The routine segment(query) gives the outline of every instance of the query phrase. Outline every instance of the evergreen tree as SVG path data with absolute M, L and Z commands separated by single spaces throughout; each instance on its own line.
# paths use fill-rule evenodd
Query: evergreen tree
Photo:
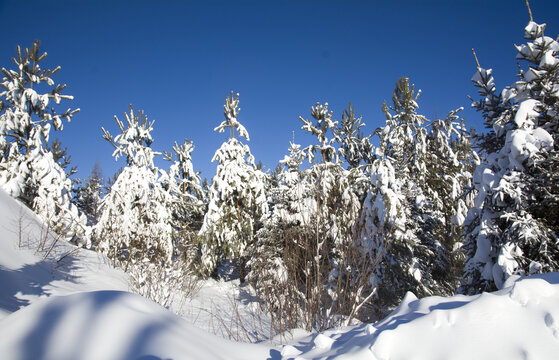
M 484 90 L 492 87 L 494 82 L 490 71 L 479 67 L 472 80 L 484 98 L 474 104 L 483 114 L 486 123 L 495 130 L 496 146 L 486 148 L 487 158 L 475 171 L 474 182 L 478 194 L 465 222 L 467 237 L 464 248 L 468 258 L 461 291 L 469 294 L 500 289 L 511 275 L 525 275 L 559 270 L 559 259 L 558 206 L 559 202 L 558 179 L 554 168 L 558 162 L 559 92 L 559 43 L 554 39 L 544 35 L 545 24 L 539 25 L 531 20 L 525 29 L 526 44 L 516 46 L 518 59 L 526 62 L 528 66 L 524 68 L 519 66 L 519 80 L 501 92 L 501 101 L 504 105 L 495 105 L 493 92 Z M 492 110 L 497 106 L 499 111 Z
M 480 161 L 478 155 L 473 149 L 473 131 L 466 129 L 464 118 L 458 123 L 459 118 L 457 114 L 461 109 L 449 112 L 445 120 L 435 120 L 430 124 L 427 141 L 427 171 L 425 191 L 432 205 L 429 224 L 425 230 L 427 235 L 439 240 L 447 251 L 448 257 L 445 261 L 449 263 L 450 269 L 444 274 L 440 274 L 441 284 L 447 284 L 444 293 L 452 294 L 458 288 L 464 264 L 464 257 L 461 249 L 464 239 L 464 228 L 463 224 L 468 210 L 473 206 L 474 194 L 472 190 L 472 183 L 473 171 Z
M 173 147 L 174 154 L 176 155 L 176 160 L 173 160 L 173 153 L 165 153 L 165 159 L 172 162 L 169 172 L 169 180 L 166 186 L 173 199 L 172 205 L 172 225 L 174 230 L 174 234 L 173 238 L 175 251 L 179 253 L 188 260 L 192 261 L 196 250 L 194 246 L 197 234 L 200 229 L 206 208 L 204 201 L 205 196 L 204 190 L 200 184 L 200 178 L 199 173 L 195 172 L 193 168 L 191 154 L 194 148 L 192 142 L 185 140 L 184 144 L 180 145 L 176 143 Z
M 126 124 L 114 116 L 121 133 L 114 137 L 103 128 L 103 138 L 110 142 L 115 148 L 113 155 L 116 159 L 124 155 L 127 164 L 114 182 L 101 204 L 99 221 L 94 228 L 94 237 L 97 249 L 104 253 L 127 270 L 129 265 L 145 261 L 159 264 L 164 263 L 169 264 L 173 253 L 171 220 L 172 214 L 170 205 L 172 201 L 169 192 L 161 185 L 161 180 L 167 178 L 166 174 L 154 165 L 153 160 L 156 153 L 150 147 L 153 141 L 151 134 L 154 122 L 149 122 L 142 111 L 134 112 L 130 105 L 130 114 L 125 114 Z
M 76 237 L 87 239 L 88 228 L 84 225 L 86 220 L 71 203 L 71 183 L 56 157 L 63 152 L 59 151 L 55 154 L 47 148 L 51 128 L 63 130 L 63 120 L 69 121 L 79 109 L 73 110 L 69 109 L 58 115 L 54 108 L 48 106 L 52 99 L 57 105 L 62 100 L 72 100 L 72 96 L 61 94 L 67 85 L 55 85 L 51 77 L 60 70 L 59 66 L 54 69 L 41 69 L 41 63 L 45 60 L 47 53 L 40 54 L 39 41 L 35 41 L 32 46 L 23 52 L 18 45 L 16 52 L 16 57 L 12 59 L 16 66 L 16 70 L 1 69 L 4 76 L 1 86 L 4 90 L 0 94 L 0 186 L 11 195 L 21 200 L 33 209 L 49 227 L 68 239 Z M 53 87 L 51 91 L 41 94 L 39 89 Z
M 260 217 L 268 211 L 264 186 L 265 182 L 265 174 L 261 171 L 256 169 L 253 157 L 248 146 L 240 141 L 236 136 L 243 137 L 249 142 L 249 134 L 242 124 L 237 120 L 239 99 L 231 93 L 224 106 L 225 120 L 213 130 L 223 133 L 227 128 L 230 133 L 230 137 L 216 152 L 212 160 L 218 163 L 217 169 L 210 188 L 208 209 L 199 233 L 202 238 L 202 264 L 207 272 L 214 273 L 219 265 L 225 260 L 236 262 L 241 281 L 245 280 L 247 259 L 254 241 Z
M 80 180 L 75 190 L 74 202 L 77 206 L 87 217 L 88 221 L 88 225 L 93 226 L 99 221 L 101 200 L 104 194 L 104 179 L 98 162 L 95 162 L 94 166 L 88 178 L 82 183 Z
M 362 240 L 371 257 L 381 262 L 372 281 L 378 289 L 378 299 L 374 309 L 378 316 L 382 316 L 400 302 L 408 290 L 420 296 L 452 294 L 457 286 L 455 275 L 460 266 L 460 257 L 455 249 L 461 245 L 460 228 L 463 215 L 469 205 L 468 199 L 460 198 L 471 180 L 468 170 L 475 158 L 463 127 L 457 123 L 456 111 L 450 113 L 446 120 L 436 120 L 431 123 L 423 116 L 417 113 L 419 90 L 417 94 L 407 78 L 400 78 L 397 83 L 393 98 L 393 106 L 382 105 L 387 119 L 386 125 L 375 132 L 379 138 L 379 146 L 376 150 L 379 157 L 373 163 L 371 173 L 372 187 L 364 203 Z
M 379 137 L 378 155 L 385 158 L 378 164 L 376 170 L 381 172 L 373 177 L 376 183 L 380 182 L 381 188 L 372 188 L 371 200 L 384 202 L 381 206 L 374 204 L 372 214 L 378 216 L 375 212 L 379 212 L 385 220 L 372 218 L 382 226 L 366 226 L 378 231 L 387 227 L 391 230 L 386 234 L 380 231 L 381 239 L 389 240 L 383 244 L 376 238 L 377 234 L 372 231 L 373 249 L 378 253 L 384 252 L 384 258 L 378 270 L 380 280 L 379 291 L 380 308 L 385 310 L 398 304 L 408 290 L 420 295 L 431 295 L 430 283 L 432 274 L 430 266 L 444 249 L 437 244 L 435 239 L 431 238 L 422 232 L 426 219 L 425 214 L 429 212 L 431 204 L 424 194 L 422 186 L 425 182 L 426 172 L 426 147 L 427 141 L 426 118 L 417 113 L 419 91 L 415 94 L 414 85 L 410 86 L 408 78 L 399 78 L 393 97 L 393 105 L 390 109 L 385 102 L 383 106 L 383 110 L 387 119 L 385 127 L 376 131 Z M 392 211 L 386 213 L 385 208 Z M 372 253 L 376 258 L 379 254 Z M 392 220 L 396 215 L 397 221 Z
M 74 175 L 77 171 L 77 167 L 75 166 L 68 168 L 71 163 L 71 155 L 69 155 L 67 147 L 63 147 L 61 141 L 57 138 L 55 138 L 50 145 L 46 143 L 46 149 L 51 152 L 52 152 L 54 161 L 62 167 L 65 171 L 68 177 Z
M 304 210 L 309 213 L 311 230 L 306 247 L 312 251 L 308 260 L 315 268 L 308 268 L 305 280 L 315 284 L 307 296 L 311 301 L 309 308 L 315 307 L 322 310 L 314 314 L 317 320 L 313 320 L 313 327 L 325 329 L 336 324 L 334 314 L 348 316 L 350 320 L 356 316 L 356 308 L 369 294 L 367 269 L 372 266 L 366 257 L 362 257 L 357 241 L 356 225 L 361 210 L 362 198 L 366 190 L 366 178 L 362 168 L 357 164 L 365 158 L 359 146 L 352 147 L 351 144 L 358 144 L 353 130 L 360 127 L 350 126 L 348 132 L 347 119 L 354 119 L 353 115 L 347 118 L 345 111 L 342 123 L 333 119 L 333 114 L 325 103 L 311 108 L 312 120 L 300 119 L 303 123 L 302 129 L 314 135 L 317 141 L 314 145 L 310 145 L 303 149 L 312 164 L 305 172 L 305 177 L 310 185 L 306 200 L 309 207 Z M 349 169 L 344 169 L 343 163 L 348 163 Z
M 311 110 L 312 120 L 300 119 L 303 123 L 302 129 L 315 136 L 317 141 L 303 149 L 298 144 L 292 143 L 288 155 L 281 162 L 284 167 L 278 174 L 277 184 L 269 193 L 270 214 L 263 219 L 263 227 L 258 234 L 257 255 L 251 261 L 251 277 L 256 285 L 257 292 L 265 299 L 275 324 L 279 324 L 278 331 L 284 326 L 310 329 L 323 329 L 350 322 L 358 316 L 361 305 L 368 295 L 367 274 L 371 264 L 363 256 L 358 247 L 355 228 L 361 206 L 361 197 L 366 181 L 362 167 L 364 157 L 355 132 L 363 125 L 352 115 L 345 114 L 342 122 L 334 120 L 327 104 L 316 104 Z M 311 166 L 304 170 L 300 167 L 305 159 L 309 160 Z
M 292 299 L 295 304 L 299 299 L 300 293 L 297 285 L 289 281 L 288 257 L 294 258 L 294 254 L 288 243 L 291 238 L 300 235 L 298 231 L 301 225 L 311 222 L 306 216 L 305 207 L 305 199 L 308 192 L 308 183 L 302 177 L 300 166 L 305 158 L 300 145 L 292 143 L 289 149 L 289 155 L 280 161 L 281 168 L 276 169 L 277 174 L 267 192 L 267 197 L 269 212 L 262 217 L 262 226 L 257 233 L 257 241 L 254 252 L 249 262 L 250 268 L 249 279 L 258 293 L 264 300 L 272 318 L 277 318 L 276 322 L 281 321 L 283 314 L 277 312 L 288 299 Z
M 404 185 L 401 179 L 396 176 L 396 172 L 389 158 L 381 156 L 373 161 L 371 168 L 371 187 L 364 201 L 360 223 L 360 240 L 362 244 L 363 250 L 376 266 L 370 277 L 370 285 L 377 291 L 376 303 L 372 306 L 372 316 L 380 318 L 385 314 L 387 309 L 394 307 L 399 299 L 392 300 L 391 296 L 398 296 L 390 293 L 391 290 L 395 292 L 400 290 L 396 288 L 390 289 L 394 285 L 389 282 L 387 268 L 398 264 L 392 260 L 394 251 L 392 245 L 404 242 L 406 217 L 405 206 L 405 196 L 402 189 Z M 412 263 L 403 263 L 403 267 Z M 383 290 L 378 295 L 378 289 Z M 389 250 L 391 255 L 386 255 Z
M 362 129 L 366 125 L 362 121 L 362 117 L 355 117 L 355 109 L 350 102 L 348 109 L 345 109 L 342 115 L 342 119 L 337 127 L 333 128 L 333 134 L 338 146 L 338 152 L 345 162 L 347 162 L 349 168 L 357 168 L 363 165 L 369 165 L 374 159 L 374 155 L 373 146 L 370 141 L 372 134 L 365 136 Z

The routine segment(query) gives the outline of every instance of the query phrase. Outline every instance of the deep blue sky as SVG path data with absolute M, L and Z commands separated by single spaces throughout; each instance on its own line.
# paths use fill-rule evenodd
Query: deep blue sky
M 16 45 L 29 47 L 35 38 L 41 40 L 43 50 L 48 52 L 47 65 L 63 67 L 53 81 L 68 84 L 66 93 L 76 96 L 74 101 L 63 103 L 59 110 L 78 107 L 82 109 L 61 133 L 54 133 L 68 148 L 79 177 L 87 177 L 98 160 L 105 175 L 110 176 L 123 162 L 115 163 L 111 156 L 113 149 L 101 136 L 101 125 L 116 135 L 115 113 L 121 119 L 131 103 L 155 121 L 153 149 L 160 151 L 171 149 L 173 143 L 188 138 L 194 142 L 194 167 L 210 180 L 216 168 L 210 161 L 215 151 L 227 137 L 212 130 L 223 120 L 223 103 L 230 91 L 240 92 L 240 121 L 252 136 L 249 145 L 257 161 L 261 160 L 267 168 L 273 168 L 286 152 L 294 130 L 296 141 L 305 145 L 309 142 L 300 129 L 299 116 L 310 117 L 310 107 L 318 101 L 328 103 L 338 119 L 350 100 L 364 119 L 370 132 L 385 122 L 380 108 L 384 99 L 390 101 L 395 82 L 400 76 L 407 76 L 423 91 L 419 100 L 420 112 L 429 118 L 442 117 L 450 110 L 463 106 L 468 125 L 482 129 L 480 115 L 472 110 L 467 95 L 477 95 L 470 80 L 476 68 L 470 49 L 475 48 L 482 66 L 493 68 L 498 88 L 513 83 L 516 70 L 514 43 L 520 44 L 528 17 L 524 0 L 492 1 L 230 1 L 0 1 L 1 28 L 0 67 L 11 68 Z M 559 32 L 559 0 L 531 0 L 535 21 L 548 23 L 547 34 L 555 38 Z

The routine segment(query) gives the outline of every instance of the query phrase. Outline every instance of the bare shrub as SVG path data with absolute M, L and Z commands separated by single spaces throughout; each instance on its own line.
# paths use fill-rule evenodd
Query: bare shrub
M 271 331 L 278 335 L 295 328 L 302 328 L 308 331 L 320 331 L 337 326 L 348 325 L 357 320 L 369 320 L 372 316 L 367 305 L 375 295 L 374 274 L 383 255 L 367 251 L 361 241 L 360 202 L 356 194 L 348 191 L 347 175 L 338 167 L 328 165 L 314 170 L 315 179 L 309 193 L 303 195 L 299 208 L 288 207 L 288 215 L 299 212 L 302 216 L 287 215 L 267 221 L 258 234 L 259 242 L 251 261 L 251 280 L 271 319 Z
M 200 289 L 200 283 L 196 277 L 189 271 L 187 265 L 181 261 L 174 262 L 171 266 L 165 266 L 153 263 L 146 259 L 145 261 L 132 262 L 128 264 L 129 284 L 131 291 L 147 298 L 167 308 L 171 306 L 175 295 L 179 294 L 183 297 L 189 298 L 195 295 Z
M 254 290 L 250 285 L 245 283 L 237 288 L 233 293 L 229 293 L 224 301 L 210 299 L 210 303 L 197 308 L 199 312 L 209 316 L 203 324 L 209 332 L 227 339 L 239 342 L 256 343 L 264 341 L 271 340 L 275 334 L 269 330 L 271 329 L 268 313 L 260 300 L 255 295 Z

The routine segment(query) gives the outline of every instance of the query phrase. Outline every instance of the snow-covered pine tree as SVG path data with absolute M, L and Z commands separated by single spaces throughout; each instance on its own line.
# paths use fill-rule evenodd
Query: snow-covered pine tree
M 419 233 L 423 218 L 421 214 L 429 205 L 419 184 L 425 183 L 426 165 L 425 160 L 427 133 L 424 123 L 428 120 L 416 111 L 418 107 L 416 100 L 420 93 L 415 94 L 414 87 L 410 86 L 408 78 L 399 78 L 393 96 L 393 105 L 390 109 L 385 101 L 383 108 L 386 118 L 386 125 L 375 132 L 379 138 L 379 146 L 376 151 L 379 158 L 374 164 L 372 171 L 372 188 L 364 204 L 363 233 L 362 240 L 370 252 L 369 256 L 376 259 L 383 255 L 382 263 L 377 269 L 375 283 L 378 289 L 378 303 L 374 312 L 381 314 L 399 303 L 407 290 L 423 295 L 428 294 L 425 281 L 430 275 L 425 270 L 425 262 L 420 258 L 430 255 L 437 256 L 422 241 Z
M 378 300 L 374 311 L 381 316 L 399 303 L 408 290 L 420 296 L 435 295 L 446 295 L 454 292 L 456 280 L 449 275 L 451 269 L 452 251 L 459 237 L 453 237 L 444 229 L 452 229 L 454 235 L 458 233 L 452 219 L 455 210 L 465 204 L 458 199 L 468 182 L 468 155 L 461 154 L 458 147 L 454 142 L 459 141 L 461 145 L 467 138 L 458 131 L 456 112 L 451 112 L 445 121 L 436 121 L 429 125 L 425 117 L 417 113 L 417 98 L 421 92 L 416 92 L 407 78 L 400 78 L 397 83 L 393 98 L 393 106 L 389 108 L 385 102 L 383 109 L 387 119 L 384 127 L 377 129 L 376 133 L 379 137 L 379 146 L 376 150 L 379 158 L 373 162 L 371 173 L 372 185 L 364 205 L 362 239 L 372 258 L 384 257 L 372 281 L 378 288 Z M 458 225 L 459 216 L 453 221 Z
M 69 109 L 58 115 L 53 107 L 48 107 L 51 100 L 58 104 L 63 100 L 72 100 L 73 96 L 61 94 L 67 85 L 55 85 L 52 76 L 60 70 L 60 65 L 54 69 L 41 69 L 41 64 L 47 56 L 46 52 L 40 54 L 39 41 L 35 41 L 32 46 L 23 52 L 18 45 L 16 52 L 16 57 L 12 59 L 16 66 L 16 70 L 1 69 L 4 76 L 1 86 L 3 90 L 0 94 L 0 186 L 11 195 L 21 200 L 33 209 L 45 222 L 50 228 L 68 239 L 87 240 L 89 230 L 85 225 L 86 219 L 71 202 L 71 181 L 47 146 L 51 129 L 63 130 L 63 120 L 69 121 L 79 109 Z M 40 89 L 46 92 L 41 94 Z
M 426 235 L 440 241 L 446 250 L 447 258 L 439 261 L 449 263 L 449 269 L 443 274 L 437 274 L 442 289 L 437 293 L 444 294 L 452 294 L 458 288 L 464 265 L 464 256 L 461 249 L 464 239 L 464 228 L 463 223 L 468 210 L 473 206 L 474 194 L 472 190 L 472 180 L 474 168 L 479 164 L 479 158 L 474 150 L 472 141 L 473 131 L 466 128 L 464 119 L 460 119 L 458 115 L 461 108 L 449 113 L 445 120 L 437 119 L 430 123 L 428 130 L 426 167 L 427 171 L 424 186 L 425 195 L 431 201 L 431 208 L 428 220 L 424 229 Z
M 104 193 L 104 179 L 98 162 L 95 162 L 94 166 L 88 178 L 83 181 L 79 181 L 74 191 L 74 202 L 79 209 L 87 216 L 88 221 L 88 225 L 92 226 L 96 224 L 99 220 L 101 200 Z
M 156 153 L 151 149 L 153 122 L 149 122 L 143 111 L 134 112 L 130 105 L 130 112 L 125 114 L 125 123 L 114 117 L 121 133 L 114 137 L 103 128 L 103 138 L 110 142 L 115 148 L 113 155 L 116 159 L 124 155 L 127 165 L 119 175 L 102 201 L 99 220 L 93 230 L 95 247 L 125 269 L 131 264 L 145 262 L 169 265 L 173 252 L 171 218 L 171 196 L 161 183 L 162 178 L 167 182 L 167 175 L 155 166 L 153 160 Z
M 363 175 L 363 166 L 368 155 L 362 153 L 368 139 L 357 133 L 362 126 L 361 118 L 356 119 L 352 108 L 344 113 L 343 122 L 335 121 L 327 105 L 318 104 L 311 108 L 312 120 L 300 119 L 303 123 L 303 129 L 316 137 L 317 142 L 304 148 L 292 141 L 288 155 L 281 162 L 284 167 L 278 174 L 277 186 L 269 192 L 270 214 L 263 220 L 263 228 L 259 231 L 256 254 L 251 261 L 251 278 L 255 283 L 258 294 L 264 299 L 277 331 L 287 328 L 325 329 L 336 325 L 345 324 L 357 317 L 370 289 L 366 283 L 371 266 L 358 247 L 355 227 L 361 205 L 361 195 L 368 179 Z M 304 170 L 300 168 L 305 159 L 309 159 L 310 167 Z
M 403 185 L 401 179 L 397 178 L 395 170 L 390 160 L 384 156 L 380 156 L 371 163 L 371 185 L 363 204 L 360 220 L 360 234 L 359 239 L 362 250 L 375 266 L 368 281 L 370 286 L 376 293 L 385 286 L 385 275 L 388 271 L 383 269 L 388 265 L 380 263 L 385 261 L 385 255 L 392 245 L 390 244 L 401 242 L 404 235 L 406 218 L 405 205 L 405 197 L 402 189 Z M 394 307 L 393 303 L 382 294 L 376 296 L 374 304 L 370 306 L 371 317 L 381 318 L 389 307 Z
M 347 109 L 343 110 L 342 118 L 338 125 L 333 130 L 333 135 L 338 145 L 338 152 L 343 161 L 346 162 L 349 169 L 356 169 L 362 166 L 367 167 L 374 159 L 374 148 L 370 141 L 373 134 L 365 136 L 362 128 L 366 125 L 362 120 L 362 116 L 358 117 L 355 116 L 355 107 L 350 103 Z
M 317 140 L 316 144 L 307 146 L 303 151 L 307 156 L 312 165 L 305 172 L 305 177 L 310 185 L 307 201 L 311 206 L 303 210 L 309 213 L 309 229 L 305 255 L 307 264 L 312 264 L 305 269 L 306 282 L 312 285 L 308 289 L 307 300 L 307 309 L 315 318 L 306 325 L 322 329 L 341 324 L 339 315 L 347 316 L 346 321 L 350 321 L 357 316 L 359 309 L 369 296 L 371 290 L 367 283 L 374 266 L 359 248 L 356 226 L 361 209 L 362 199 L 367 189 L 367 179 L 359 163 L 370 161 L 369 155 L 363 152 L 364 144 L 368 143 L 368 138 L 357 137 L 356 132 L 361 128 L 360 119 L 356 121 L 351 107 L 344 113 L 343 122 L 335 121 L 327 103 L 323 105 L 317 103 L 311 110 L 312 119 L 299 118 L 303 123 L 302 129 L 315 136 Z M 344 169 L 344 164 L 348 165 L 349 169 Z
M 204 201 L 205 194 L 201 184 L 199 173 L 195 172 L 193 167 L 191 154 L 194 149 L 192 142 L 185 140 L 182 145 L 175 143 L 173 147 L 173 151 L 177 158 L 174 161 L 173 154 L 165 152 L 165 159 L 172 162 L 169 171 L 169 183 L 165 184 L 173 199 L 172 206 L 172 224 L 174 232 L 173 238 L 175 253 L 180 256 L 186 261 L 191 262 L 196 254 L 196 237 L 201 227 L 204 214 L 206 210 L 206 205 Z
M 555 271 L 559 270 L 559 238 L 558 225 L 559 193 L 556 167 L 558 163 L 559 105 L 559 43 L 544 34 L 545 24 L 541 25 L 531 20 L 525 29 L 526 44 L 516 46 L 518 60 L 526 61 L 527 67 L 519 67 L 519 80 L 501 92 L 500 101 L 506 105 L 495 105 L 494 82 L 490 71 L 479 66 L 472 80 L 484 98 L 474 103 L 474 107 L 482 111 L 486 124 L 494 129 L 497 146 L 486 149 L 487 157 L 475 171 L 474 182 L 478 194 L 465 222 L 467 237 L 464 248 L 468 257 L 461 292 L 472 294 L 501 288 L 510 276 Z M 492 111 L 495 106 L 500 111 Z
M 239 111 L 239 96 L 232 93 L 226 99 L 224 107 L 225 120 L 213 130 L 221 133 L 229 129 L 230 137 L 216 152 L 212 160 L 218 162 L 216 174 L 213 178 L 209 194 L 209 203 L 200 232 L 202 252 L 202 266 L 206 272 L 214 274 L 218 267 L 224 260 L 228 260 L 236 264 L 241 282 L 245 280 L 247 257 L 250 253 L 261 216 L 268 212 L 268 208 L 264 186 L 265 182 L 265 174 L 256 168 L 253 157 L 248 146 L 239 140 L 242 136 L 249 142 L 249 135 L 245 128 L 237 119 Z

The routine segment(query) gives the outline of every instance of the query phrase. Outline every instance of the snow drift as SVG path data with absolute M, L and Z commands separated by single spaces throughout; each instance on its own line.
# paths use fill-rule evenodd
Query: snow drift
M 264 359 L 269 357 L 270 351 L 267 346 L 231 342 L 201 331 L 167 310 L 152 302 L 135 294 L 115 291 L 96 291 L 46 299 L 37 302 L 13 314 L 0 323 L 0 353 L 3 359 L 69 360 L 74 359 L 140 359 L 145 360 L 168 359 Z
M 331 330 L 297 345 L 285 347 L 282 351 L 286 358 L 298 358 L 311 359 L 324 358 L 394 360 L 425 359 L 492 359 L 512 360 L 517 359 L 558 359 L 559 352 L 559 273 L 552 273 L 519 280 L 499 292 L 487 293 L 476 296 L 430 297 L 419 300 L 409 292 L 401 304 L 389 317 L 374 325 L 366 325 L 340 330 Z

